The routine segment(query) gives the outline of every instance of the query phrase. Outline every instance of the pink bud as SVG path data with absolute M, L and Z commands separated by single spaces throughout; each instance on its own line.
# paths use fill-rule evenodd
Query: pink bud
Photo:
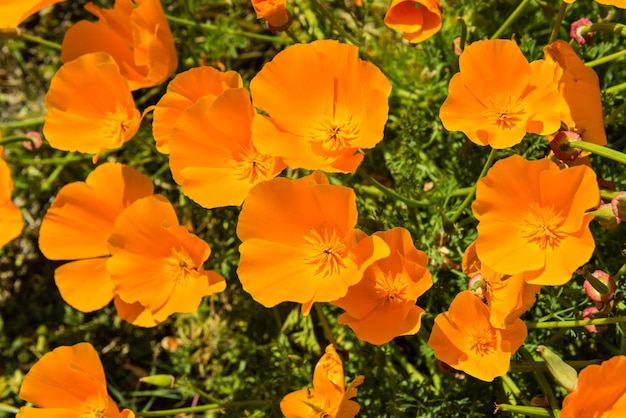
M 570 35 L 574 41 L 581 45 L 583 45 L 591 41 L 593 36 L 593 32 L 589 32 L 584 35 L 581 34 L 581 29 L 593 23 L 588 19 L 584 17 L 576 21 L 571 24 Z
M 482 278 L 482 274 L 478 273 L 471 277 L 468 283 L 468 288 L 472 294 L 480 299 L 484 302 L 486 302 L 486 285 Z
M 40 148 L 42 144 L 42 137 L 40 133 L 35 131 L 29 131 L 24 135 L 25 137 L 30 139 L 32 141 L 24 141 L 22 142 L 22 146 L 26 149 L 30 151 L 36 150 Z
M 616 216 L 612 203 L 601 203 L 596 210 L 593 211 L 594 219 L 605 229 L 612 229 L 618 226 L 621 221 L 621 219 Z
M 585 320 L 593 319 L 599 312 L 597 308 L 594 306 L 586 308 L 582 311 L 582 319 Z M 584 327 L 588 332 L 593 333 L 598 333 L 603 331 L 607 329 L 609 325 L 585 325 Z
M 569 162 L 576 160 L 583 150 L 570 147 L 568 143 L 572 142 L 581 141 L 582 139 L 578 133 L 571 131 L 559 131 L 551 141 L 550 145 L 554 154 L 559 160 Z
M 610 204 L 613 210 L 613 212 L 618 219 L 622 221 L 626 221 L 626 191 L 619 191 L 616 195 L 612 200 Z
M 605 272 L 601 270 L 597 270 L 590 274 L 594 278 L 602 284 L 605 285 L 609 292 L 601 293 L 592 283 L 593 279 L 586 279 L 584 283 L 584 288 L 586 293 L 589 298 L 595 302 L 607 302 L 613 299 L 616 287 L 614 279 L 609 275 Z M 586 273 L 587 276 L 590 273 Z
M 459 56 L 462 54 L 463 50 L 461 46 L 461 38 L 459 37 L 457 37 L 453 39 L 452 44 L 452 48 L 455 54 L 455 55 Z

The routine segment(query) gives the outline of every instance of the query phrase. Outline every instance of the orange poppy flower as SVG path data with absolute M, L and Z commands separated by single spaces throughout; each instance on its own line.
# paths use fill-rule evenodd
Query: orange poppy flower
M 577 389 L 566 396 L 563 402 L 563 407 L 560 413 L 561 418 L 584 418 L 588 417 L 609 418 L 618 418 L 623 417 L 626 410 L 626 356 L 615 356 L 599 365 L 590 365 L 581 370 L 578 376 L 578 382 Z
M 205 208 L 212 208 L 233 205 L 241 205 L 251 188 L 256 184 L 274 178 L 286 167 L 281 159 L 260 153 L 251 142 L 251 126 L 254 113 L 247 90 L 243 88 L 233 88 L 225 91 L 219 96 L 208 95 L 201 98 L 181 115 L 169 138 L 170 158 L 170 167 L 175 181 L 181 185 L 184 193 Z
M 256 13 L 257 19 L 265 19 L 269 29 L 273 31 L 281 31 L 286 29 L 291 23 L 291 16 L 286 7 L 286 0 L 252 0 L 252 4 Z
M 281 411 L 286 418 L 310 418 L 317 417 L 340 418 L 353 418 L 360 410 L 360 405 L 351 399 L 357 395 L 356 387 L 363 383 L 364 375 L 357 376 L 347 388 L 345 388 L 343 367 L 341 359 L 332 345 L 327 345 L 325 353 L 320 359 L 315 367 L 313 379 L 313 388 L 302 389 L 288 394 L 282 400 L 280 404 Z
M 553 65 L 554 73 L 554 81 L 558 83 L 559 92 L 563 100 L 561 119 L 569 129 L 578 133 L 584 141 L 606 146 L 607 142 L 604 125 L 600 85 L 598 77 L 593 69 L 585 65 L 566 41 L 558 40 L 544 48 L 544 53 L 546 61 Z
M 250 88 L 254 106 L 267 112 L 269 116 L 256 115 L 252 125 L 252 141 L 260 152 L 282 158 L 290 168 L 318 169 L 330 172 L 354 172 L 364 157 L 359 150 L 373 147 L 382 139 L 384 127 L 388 117 L 388 97 L 392 87 L 381 71 L 372 64 L 358 59 L 358 47 L 331 40 L 320 40 L 307 44 L 292 45 L 276 55 L 251 81 Z
M 97 23 L 84 20 L 78 22 L 67 30 L 62 43 L 61 58 L 63 62 L 71 61 L 85 54 L 100 51 L 110 54 L 119 65 L 122 76 L 126 78 L 131 90 L 159 85 L 175 72 L 178 65 L 178 60 L 173 37 L 164 13 L 160 0 L 116 0 L 113 9 L 103 9 L 89 2 L 84 8 L 98 18 Z
M 39 247 L 46 258 L 53 260 L 77 260 L 63 265 L 55 269 L 55 282 L 64 300 L 73 307 L 83 312 L 90 312 L 101 308 L 110 302 L 115 294 L 114 285 L 106 269 L 106 261 L 110 253 L 107 247 L 107 241 L 112 233 L 115 220 L 126 207 L 136 200 L 153 193 L 153 185 L 149 178 L 133 168 L 116 163 L 105 163 L 95 168 L 83 182 L 76 182 L 68 184 L 61 189 L 42 220 L 39 236 Z
M 358 240 L 356 199 L 353 189 L 337 185 L 330 185 L 328 179 L 319 171 L 311 175 L 295 180 L 277 178 L 257 184 L 250 192 L 242 207 L 237 226 L 237 234 L 242 242 L 239 249 L 241 255 L 238 270 L 238 274 L 243 287 L 257 301 L 268 308 L 285 301 L 292 301 L 303 304 L 302 313 L 308 314 L 314 302 L 326 302 L 342 298 L 347 292 L 348 288 L 361 280 L 365 269 L 376 261 L 389 255 L 389 248 L 379 236 L 371 236 Z
M 19 236 L 23 228 L 23 221 L 20 209 L 12 202 L 11 197 L 14 185 L 9 168 L 2 156 L 4 147 L 0 146 L 0 248 L 12 240 Z
M 479 223 L 477 227 L 476 252 L 479 259 L 499 273 L 513 275 L 525 272 L 525 281 L 539 285 L 561 285 L 568 281 L 575 270 L 590 259 L 595 247 L 594 240 L 588 226 L 594 215 L 584 213 L 599 204 L 600 198 L 595 172 L 587 166 L 577 166 L 561 170 L 551 160 L 528 161 L 519 156 L 512 156 L 497 162 L 478 183 L 472 210 Z
M 25 19 L 46 7 L 66 0 L 3 0 L 2 5 L 0 5 L 0 32 L 4 29 L 10 29 L 15 28 L 21 24 Z
M 168 86 L 167 91 L 161 98 L 154 108 L 152 129 L 158 151 L 169 155 L 168 139 L 176 123 L 184 111 L 198 101 L 201 97 L 209 95 L 215 98 L 229 88 L 243 88 L 242 80 L 239 74 L 234 71 L 222 72 L 212 67 L 205 66 L 188 70 L 175 76 Z
M 495 328 L 503 329 L 511 324 L 533 305 L 536 299 L 536 294 L 540 292 L 541 286 L 528 283 L 524 280 L 524 273 L 513 275 L 503 275 L 481 263 L 476 254 L 475 240 L 466 248 L 463 258 L 463 270 L 470 278 L 478 275 L 484 283 L 484 290 L 483 294 L 490 309 L 490 322 Z
M 561 103 L 556 84 L 553 80 L 552 66 L 544 60 L 528 62 L 515 42 L 510 40 L 486 40 L 473 43 L 466 47 L 460 58 L 459 64 L 461 71 L 453 76 L 450 82 L 448 96 L 440 109 L 440 118 L 445 128 L 451 131 L 463 131 L 471 141 L 479 145 L 489 145 L 495 148 L 506 148 L 518 144 L 527 132 L 545 135 L 556 132 L 560 126 L 560 111 Z
M 431 37 L 438 32 L 441 28 L 442 23 L 441 4 L 440 0 L 393 0 L 384 18 L 384 22 L 389 28 L 403 33 L 404 38 L 413 43 L 419 43 Z
M 161 195 L 152 195 L 137 200 L 128 206 L 116 219 L 113 232 L 108 240 L 108 248 L 111 255 L 106 265 L 115 286 L 115 291 L 121 300 L 129 304 L 138 303 L 151 313 L 152 317 L 156 323 L 162 322 L 173 313 L 188 313 L 196 311 L 203 297 L 225 289 L 225 279 L 220 275 L 212 271 L 204 271 L 203 264 L 211 253 L 208 244 L 179 224 L 175 210 L 169 201 Z
M 120 74 L 118 65 L 111 56 L 100 52 L 85 55 L 63 65 L 53 77 L 48 91 L 44 99 L 47 110 L 43 131 L 44 135 L 52 147 L 62 150 L 86 153 L 94 153 L 94 163 L 104 150 L 118 148 L 133 137 L 139 128 L 141 116 L 135 106 L 133 98 L 125 80 Z
M 40 408 L 22 407 L 17 414 L 17 418 L 60 417 L 75 418 L 86 417 L 131 418 L 135 416 L 133 412 L 127 409 L 120 412 L 118 407 L 112 398 L 108 395 L 104 371 L 98 354 L 91 344 L 83 342 L 72 346 L 61 346 L 46 354 L 34 364 L 25 377 L 19 393 L 20 398 Z
M 348 293 L 341 299 L 331 302 L 347 311 L 338 317 L 338 322 L 349 326 L 360 340 L 375 344 L 385 344 L 397 336 L 415 334 L 420 328 L 423 309 L 415 305 L 416 299 L 432 286 L 432 279 L 427 267 L 427 257 L 425 253 L 416 249 L 411 238 L 409 231 L 403 228 L 394 228 L 385 232 L 378 232 L 374 234 L 384 240 L 390 248 L 390 256 L 377 261 L 365 270 L 362 280 L 348 289 Z
M 433 349 L 436 358 L 455 368 L 484 381 L 491 381 L 496 377 L 504 375 L 508 370 L 511 355 L 520 347 L 527 335 L 527 328 L 519 318 L 504 329 L 495 328 L 490 321 L 490 310 L 482 301 L 468 290 L 459 293 L 452 302 L 448 311 L 437 315 L 430 337 L 427 344 Z

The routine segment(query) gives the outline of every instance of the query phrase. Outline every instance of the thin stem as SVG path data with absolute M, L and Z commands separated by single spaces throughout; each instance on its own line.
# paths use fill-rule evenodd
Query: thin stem
M 594 23 L 581 27 L 578 32 L 582 38 L 589 33 L 592 32 L 602 31 L 607 32 L 611 32 L 622 36 L 626 36 L 626 25 L 620 23 L 612 22 L 602 22 L 598 23 Z
M 231 407 L 263 406 L 272 403 L 268 400 L 260 400 L 258 401 L 247 401 L 231 402 L 219 404 L 217 403 L 213 404 L 209 404 L 191 407 L 179 408 L 166 410 L 142 412 L 135 412 L 135 416 L 140 417 L 160 417 L 173 416 L 179 414 L 183 414 L 200 412 Z
M 459 47 L 462 52 L 465 48 L 465 45 L 467 41 L 467 25 L 465 21 L 462 17 L 457 17 L 457 20 L 461 26 L 461 31 L 459 43 Z
M 530 322 L 526 323 L 527 329 L 539 329 L 562 328 L 567 328 L 580 327 L 588 325 L 602 325 L 609 324 L 622 323 L 626 322 L 626 316 L 622 316 L 618 317 L 598 318 L 586 320 L 553 321 L 541 322 Z
M 27 34 L 22 32 L 21 37 L 21 38 L 56 50 L 61 50 L 61 45 L 58 43 L 46 40 L 36 36 Z
M 461 216 L 463 212 L 473 199 L 475 194 L 477 183 L 481 178 L 485 176 L 488 170 L 491 166 L 495 157 L 496 153 L 496 149 L 492 148 L 490 153 L 486 161 L 478 178 L 472 187 L 472 191 L 468 193 L 466 197 L 461 204 L 450 218 L 449 217 L 450 221 L 454 223 Z
M 92 155 L 83 155 L 81 156 L 75 156 L 70 158 L 66 157 L 53 158 L 41 159 L 27 159 L 23 158 L 15 159 L 8 159 L 6 160 L 12 164 L 27 165 L 50 165 L 63 164 L 77 162 L 88 161 L 92 161 L 93 157 Z M 104 152 L 100 155 L 100 159 L 103 159 L 108 153 Z
M 417 207 L 429 206 L 430 202 L 426 200 L 413 200 L 402 195 L 393 190 L 386 187 L 377 181 L 367 173 L 361 168 L 357 168 L 357 172 L 362 178 L 370 183 L 375 187 L 386 195 L 401 201 L 407 204 L 408 206 Z
M 622 112 L 626 109 L 626 101 L 625 101 L 611 112 L 611 114 L 605 118 L 605 125 L 607 125 L 611 124 L 616 117 Z
M 546 362 L 542 361 L 526 361 L 516 364 L 511 364 L 509 371 L 512 372 L 529 372 L 544 371 L 548 371 L 548 367 Z M 600 364 L 603 360 L 588 360 L 584 361 L 570 361 L 564 362 L 569 365 L 575 369 L 581 369 L 590 365 L 596 364 Z
M 605 89 L 605 92 L 608 93 L 612 94 L 622 90 L 625 89 L 626 89 L 626 82 L 622 83 Z
M 316 312 L 318 316 L 326 337 L 330 343 L 337 347 L 337 342 L 332 333 L 332 331 L 324 313 L 319 303 L 314 303 L 314 307 Z
M 546 417 L 548 418 L 553 416 L 552 412 L 549 409 L 540 407 L 524 406 L 504 404 L 496 404 L 496 409 L 494 413 L 499 412 L 510 412 L 520 414 L 527 417 L 537 417 L 541 418 Z
M 206 30 L 223 33 L 230 35 L 240 36 L 271 42 L 283 44 L 290 43 L 288 39 L 283 37 L 271 36 L 254 33 L 241 30 L 237 30 L 219 27 L 208 23 L 201 23 L 186 19 L 170 15 L 166 15 L 166 17 L 169 21 L 191 27 L 199 27 Z
M 558 402 L 552 388 L 543 372 L 534 372 L 535 377 L 542 391 L 549 403 L 550 407 L 549 412 L 556 418 L 560 417 L 559 416 Z M 526 361 L 534 361 L 532 354 L 522 345 L 518 351 Z
M 600 65 L 611 61 L 619 58 L 626 55 L 626 49 L 625 49 L 615 53 L 607 55 L 603 57 L 585 63 L 586 66 L 592 67 Z
M 515 10 L 511 14 L 492 36 L 491 36 L 490 40 L 498 39 L 511 24 L 520 17 L 523 12 L 525 8 L 530 2 L 530 0 L 522 0 Z
M 21 135 L 15 135 L 11 136 L 7 136 L 0 139 L 0 146 L 8 145 L 8 144 L 20 142 L 29 141 L 34 144 L 34 140 L 32 138 Z
M 301 42 L 293 32 L 291 29 L 292 28 L 288 28 L 284 31 L 294 43 L 301 43 Z
M 557 40 L 559 33 L 562 21 L 564 17 L 566 9 L 568 4 L 564 2 L 562 2 L 560 6 L 559 10 L 552 33 L 551 32 L 550 38 L 548 43 L 550 44 Z
M 42 125 L 45 121 L 45 115 L 40 117 L 32 118 L 15 121 L 9 122 L 4 123 L 0 124 L 0 130 L 5 130 L 19 128 L 27 127 L 35 125 Z
M 626 154 L 610 148 L 588 142 L 582 141 L 574 141 L 569 143 L 569 147 L 591 152 L 592 153 L 621 163 L 626 165 Z M 626 82 L 625 85 L 626 88 Z
M 15 414 L 17 413 L 19 409 L 13 406 L 2 403 L 0 403 L 0 411 L 8 412 L 9 413 Z

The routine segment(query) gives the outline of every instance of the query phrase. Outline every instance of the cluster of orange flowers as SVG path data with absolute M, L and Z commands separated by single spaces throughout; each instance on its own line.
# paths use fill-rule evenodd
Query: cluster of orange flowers
M 398 336 L 418 333 L 424 311 L 415 301 L 433 285 L 426 254 L 416 248 L 408 230 L 400 227 L 368 235 L 356 227 L 358 217 L 355 190 L 332 183 L 324 173 L 353 173 L 364 158 L 364 151 L 380 143 L 388 116 L 391 84 L 376 66 L 358 58 L 358 47 L 332 40 L 320 40 L 305 44 L 296 44 L 277 54 L 251 81 L 249 91 L 238 74 L 201 66 L 176 75 L 153 110 L 153 134 L 158 152 L 168 154 L 172 176 L 185 195 L 207 209 L 225 206 L 242 206 L 237 227 L 240 257 L 237 273 L 245 291 L 267 308 L 288 301 L 299 303 L 305 316 L 316 302 L 328 302 L 344 310 L 337 321 L 350 327 L 361 341 L 383 345 Z M 523 344 L 528 332 L 520 317 L 533 303 L 542 286 L 564 285 L 591 257 L 596 246 L 589 225 L 600 202 L 599 182 L 589 165 L 549 158 L 533 161 L 515 155 L 497 161 L 477 183 L 472 212 L 478 223 L 476 240 L 464 250 L 463 271 L 470 279 L 470 289 L 458 293 L 446 311 L 436 316 L 428 343 L 438 359 L 481 380 L 490 381 L 507 372 L 512 354 Z M 195 312 L 203 297 L 226 289 L 224 277 L 203 267 L 211 252 L 208 244 L 179 223 L 175 207 L 163 196 L 155 194 L 150 178 L 130 166 L 109 162 L 98 165 L 84 181 L 63 186 L 42 220 L 38 245 L 50 260 L 72 260 L 56 269 L 54 280 L 65 302 L 84 313 L 98 310 L 113 301 L 121 319 L 148 328 L 164 321 L 172 314 Z M 174 41 L 159 0 L 117 0 L 113 9 L 102 9 L 90 3 L 85 8 L 100 20 L 79 22 L 66 32 L 61 53 L 64 64 L 55 75 L 46 96 L 45 137 L 53 148 L 91 154 L 95 163 L 103 152 L 121 147 L 137 133 L 142 117 L 131 96 L 134 90 L 161 84 L 175 72 L 178 64 Z M 474 143 L 500 149 L 518 145 L 529 132 L 553 139 L 566 130 L 589 142 L 606 145 L 598 77 L 563 40 L 546 46 L 543 59 L 529 62 L 512 39 L 473 42 L 460 56 L 460 72 L 452 77 L 439 117 L 447 130 L 463 132 Z M 71 347 L 60 347 L 43 357 L 28 373 L 19 396 L 38 406 L 80 416 L 134 417 L 133 411 L 120 411 L 107 393 L 103 370 L 93 346 L 84 343 Z M 352 399 L 364 378 L 360 375 L 346 388 L 341 360 L 332 345 L 327 347 L 314 372 L 313 387 L 288 394 L 279 405 L 286 417 L 318 415 L 352 417 L 361 409 Z M 384 21 L 411 42 L 422 42 L 441 29 L 441 3 L 437 0 L 393 0 Z M 19 235 L 23 226 L 19 210 L 10 200 L 13 187 L 7 164 L 0 158 L 0 246 Z M 254 9 L 271 30 L 285 30 L 292 20 L 284 1 L 253 0 Z M 624 370 L 623 357 L 581 372 L 578 394 L 584 390 L 587 375 Z M 278 176 L 285 168 L 313 170 L 312 174 L 295 179 Z M 27 15 L 55 1 L 25 2 L 19 12 Z M 565 399 L 563 417 L 580 401 L 575 391 Z M 15 12 L 1 27 L 16 27 L 25 16 Z M 624 404 L 623 387 L 615 388 L 615 409 Z M 67 382 L 81 386 L 81 398 L 67 388 Z M 17 416 L 36 415 L 31 408 L 23 408 Z

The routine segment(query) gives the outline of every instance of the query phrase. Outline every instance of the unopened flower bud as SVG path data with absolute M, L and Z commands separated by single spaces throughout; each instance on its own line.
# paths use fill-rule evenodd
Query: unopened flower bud
M 607 302 L 613 299 L 616 288 L 616 284 L 613 278 L 605 272 L 601 270 L 597 270 L 592 273 L 584 273 L 585 280 L 584 285 L 585 292 L 590 299 L 595 302 Z
M 581 32 L 582 28 L 592 24 L 591 20 L 584 18 L 577 20 L 571 24 L 570 31 L 570 35 L 574 41 L 581 45 L 583 45 L 591 41 L 593 36 L 593 32 L 587 32 L 584 36 Z
M 161 387 L 173 388 L 175 381 L 175 377 L 171 375 L 165 374 L 158 374 L 156 375 L 146 376 L 139 379 L 140 382 L 146 383 Z
M 612 203 L 603 203 L 598 206 L 598 208 L 590 213 L 594 215 L 594 219 L 605 229 L 612 229 L 618 226 L 621 221 L 616 215 L 613 208 Z
M 455 54 L 455 55 L 459 56 L 463 53 L 463 49 L 461 46 L 461 38 L 459 37 L 457 37 L 453 39 L 452 44 L 452 48 Z
M 570 393 L 576 390 L 577 386 L 577 373 L 574 368 L 563 361 L 559 356 L 546 346 L 540 345 L 536 349 L 540 353 L 547 365 L 548 369 L 558 384 L 565 388 Z
M 29 139 L 31 140 L 29 141 L 24 141 L 22 142 L 22 146 L 26 149 L 30 151 L 36 150 L 40 148 L 42 144 L 42 137 L 40 133 L 38 132 L 32 131 L 28 131 L 24 136 Z
M 483 279 L 481 274 L 480 273 L 473 275 L 470 279 L 468 283 L 468 288 L 474 296 L 476 296 L 484 302 L 486 301 L 486 284 Z
M 582 150 L 576 148 L 570 147 L 569 143 L 583 140 L 578 133 L 571 131 L 559 131 L 551 141 L 550 145 L 555 156 L 562 161 L 569 162 L 576 160 L 582 152 Z
M 595 318 L 600 312 L 597 307 L 594 306 L 586 308 L 582 311 L 582 319 L 586 320 Z M 584 329 L 591 333 L 598 333 L 603 331 L 607 329 L 609 325 L 584 325 Z
M 611 206 L 613 210 L 614 214 L 618 219 L 622 221 L 626 221 L 626 191 L 619 191 L 611 201 Z

